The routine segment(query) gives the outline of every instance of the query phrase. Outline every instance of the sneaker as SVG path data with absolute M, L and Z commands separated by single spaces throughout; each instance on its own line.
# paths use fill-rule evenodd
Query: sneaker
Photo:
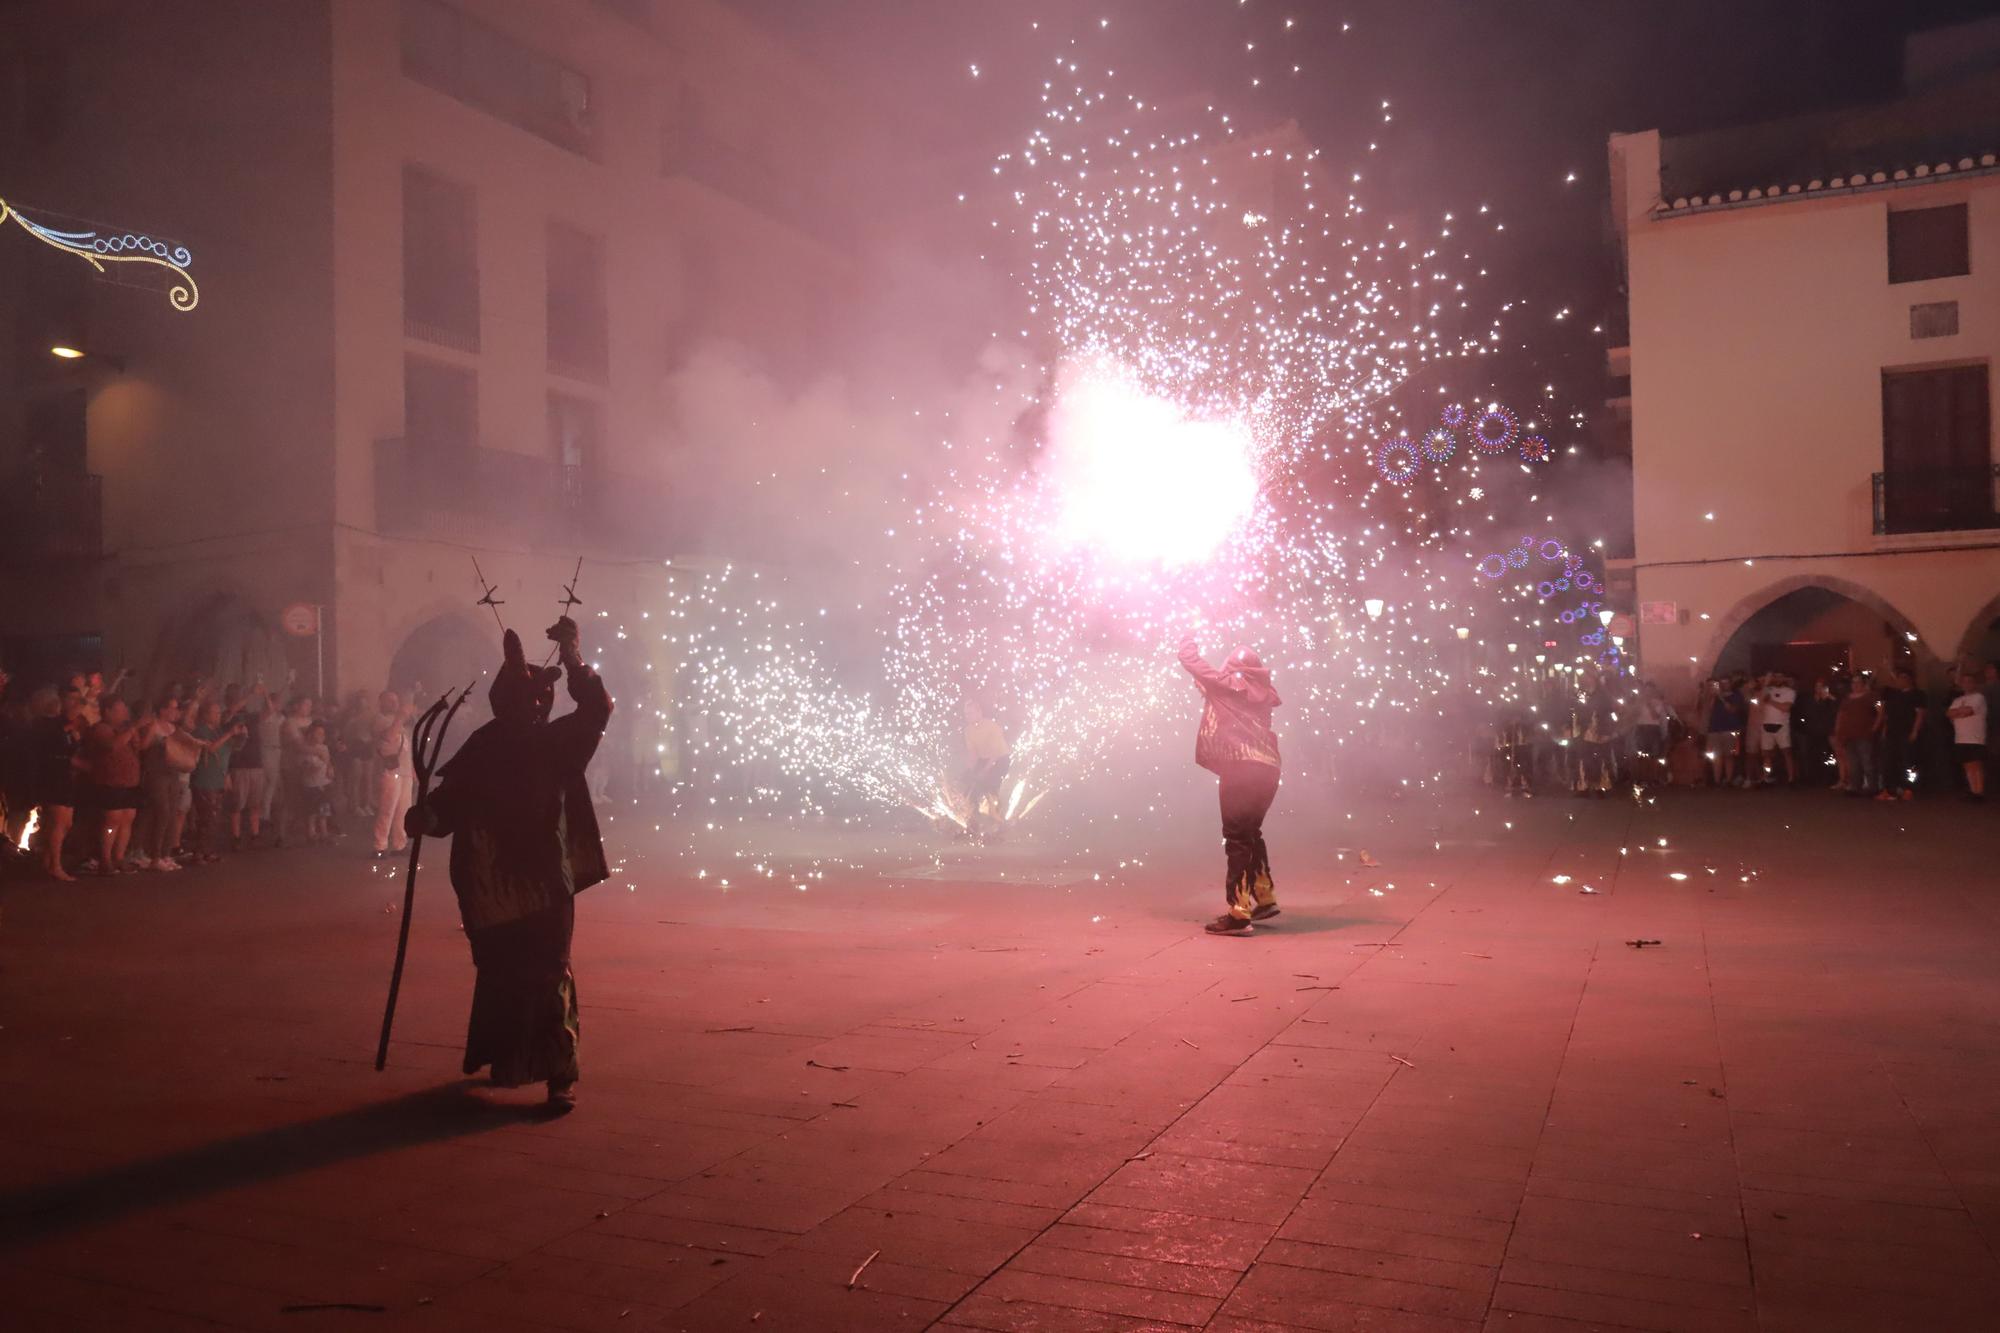
M 1254 909 L 1252 915 L 1252 921 L 1266 921 L 1281 915 L 1281 909 L 1277 904 L 1273 903 L 1258 906 Z
M 1207 933 L 1218 935 L 1245 936 L 1249 935 L 1254 931 L 1250 919 L 1237 918 L 1229 914 L 1224 914 L 1206 924 L 1205 929 Z
M 127 858 L 126 868 L 144 871 L 152 870 L 155 864 L 152 858 L 142 855 Z
M 551 1080 L 548 1084 L 545 1106 L 549 1113 L 558 1115 L 565 1114 L 575 1109 L 577 1098 L 574 1081 L 562 1083 Z
M 144 865 L 145 869 L 156 872 L 170 872 L 182 869 L 181 865 L 169 856 L 163 856 Z

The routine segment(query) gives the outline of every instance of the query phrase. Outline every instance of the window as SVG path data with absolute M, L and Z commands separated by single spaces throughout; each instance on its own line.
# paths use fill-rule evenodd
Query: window
M 588 154 L 592 129 L 592 96 L 590 80 L 585 75 L 438 0 L 402 0 L 402 64 L 405 74 L 461 101 L 571 151 Z
M 1888 263 L 1890 284 L 1969 274 L 1968 206 L 1960 204 L 1922 209 L 1893 211 L 1888 214 Z
M 692 86 L 683 80 L 678 82 L 667 96 L 661 148 L 661 173 L 667 176 L 686 174 L 690 171 L 703 138 L 701 104 Z
M 31 473 L 82 474 L 88 470 L 87 393 L 82 387 L 66 387 L 30 397 L 25 414 L 26 462 Z
M 603 437 L 603 407 L 595 401 L 567 394 L 551 393 L 548 399 L 550 451 L 558 467 L 562 504 L 569 510 L 581 509 L 589 501 L 589 483 L 592 472 L 598 463 Z
M 406 165 L 403 172 L 403 279 L 405 329 L 410 336 L 476 353 L 480 346 L 480 294 L 473 190 L 420 167 Z
M 1877 531 L 1885 532 L 1925 532 L 1993 527 L 1993 468 L 1989 429 L 1988 366 L 1979 365 L 1938 369 L 1883 372 L 1884 468 L 1878 479 Z
M 473 372 L 420 357 L 405 357 L 405 437 L 410 447 L 434 450 L 471 450 L 477 442 L 477 380 Z
M 605 279 L 602 240 L 566 224 L 552 221 L 547 228 L 546 309 L 549 368 L 574 378 L 602 379 L 608 371 L 608 319 L 605 300 Z

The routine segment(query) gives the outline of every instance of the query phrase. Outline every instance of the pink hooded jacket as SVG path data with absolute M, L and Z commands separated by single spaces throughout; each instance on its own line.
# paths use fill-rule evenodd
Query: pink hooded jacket
M 1182 666 L 1193 676 L 1204 697 L 1205 706 L 1197 736 L 1195 760 L 1199 766 L 1220 773 L 1227 764 L 1247 762 L 1281 768 L 1279 745 L 1271 724 L 1272 710 L 1283 703 L 1270 683 L 1270 673 L 1254 653 L 1245 651 L 1227 661 L 1221 671 L 1202 660 L 1193 641 L 1183 643 L 1179 655 Z

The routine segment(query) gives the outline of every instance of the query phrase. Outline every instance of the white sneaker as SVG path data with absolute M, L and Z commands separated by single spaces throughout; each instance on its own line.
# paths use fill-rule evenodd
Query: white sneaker
M 164 856 L 150 862 L 143 868 L 157 872 L 168 872 L 181 870 L 182 866 L 172 858 L 168 856 Z
M 152 858 L 142 855 L 128 858 L 126 863 L 129 868 L 146 871 L 154 870 L 155 864 Z

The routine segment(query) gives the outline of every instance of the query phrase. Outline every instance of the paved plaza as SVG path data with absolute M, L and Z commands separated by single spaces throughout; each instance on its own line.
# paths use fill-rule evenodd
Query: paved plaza
M 576 955 L 584 1025 L 582 1104 L 568 1119 L 544 1119 L 536 1090 L 496 1091 L 457 1075 L 472 972 L 435 847 L 426 872 L 389 1072 L 371 1068 L 401 894 L 398 871 L 342 851 L 245 854 L 212 871 L 0 889 L 0 1282 L 7 1329 L 887 1330 L 1526 1333 L 1993 1329 L 2000 1313 L 2000 813 L 1944 800 L 1890 807 L 1823 794 L 1673 793 L 1659 800 L 1500 802 L 1483 793 L 1364 807 L 1302 785 L 1285 793 L 1269 827 L 1286 915 L 1248 940 L 1201 935 L 1219 900 L 1220 860 L 1205 806 L 1142 831 L 1125 820 L 1081 861 L 1020 846 L 936 855 L 915 837 L 880 837 L 805 889 L 740 873 L 728 891 L 672 855 L 676 830 L 607 830 L 623 870 L 580 900 Z

